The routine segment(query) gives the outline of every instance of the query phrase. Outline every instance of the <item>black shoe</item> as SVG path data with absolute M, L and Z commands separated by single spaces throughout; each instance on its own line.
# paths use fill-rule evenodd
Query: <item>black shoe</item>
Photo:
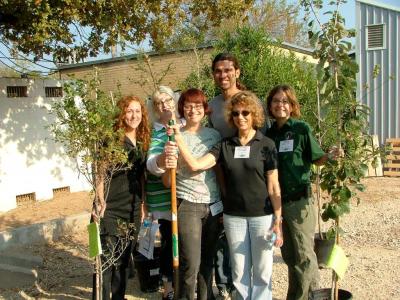
M 174 298 L 174 293 L 175 292 L 171 291 L 167 294 L 168 295 L 164 297 L 163 295 L 162 300 L 173 300 Z

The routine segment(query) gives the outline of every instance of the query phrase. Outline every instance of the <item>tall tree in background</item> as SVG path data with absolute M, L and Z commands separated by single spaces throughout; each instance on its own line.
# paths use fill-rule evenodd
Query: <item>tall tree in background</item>
M 13 43 L 18 51 L 25 54 L 33 54 L 36 60 L 41 58 L 45 55 L 52 55 L 56 58 L 65 60 L 73 55 L 79 60 L 88 56 L 95 57 L 101 52 L 110 53 L 116 44 L 123 48 L 127 44 L 137 44 L 148 39 L 153 49 L 159 49 L 163 47 L 165 39 L 173 34 L 175 27 L 182 22 L 190 22 L 193 18 L 200 17 L 206 21 L 207 26 L 217 26 L 223 20 L 233 15 L 240 15 L 253 4 L 253 0 L 232 0 L 228 1 L 220 0 L 200 0 L 196 1 L 182 0 L 149 1 L 141 0 L 104 0 L 96 1 L 84 0 L 80 1 L 68 0 L 53 1 L 49 0 L 23 0 L 0 1 L 0 36 L 1 42 L 9 45 Z
M 214 41 L 219 40 L 223 37 L 225 33 L 234 33 L 238 27 L 248 26 L 264 31 L 272 38 L 283 41 L 302 46 L 308 45 L 306 24 L 299 18 L 299 13 L 300 9 L 299 5 L 288 4 L 286 0 L 258 0 L 243 14 L 236 14 L 224 19 L 216 26 L 211 27 L 207 26 L 207 20 L 202 16 L 198 16 L 194 18 L 189 22 L 184 22 L 180 23 L 171 37 L 167 39 L 164 47 L 171 49 L 179 49 L 200 46 L 198 45 L 208 44 Z

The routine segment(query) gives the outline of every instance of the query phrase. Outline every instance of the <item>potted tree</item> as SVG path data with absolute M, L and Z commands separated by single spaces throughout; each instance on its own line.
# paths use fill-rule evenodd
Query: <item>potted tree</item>
M 344 19 L 339 12 L 340 5 L 347 1 L 341 0 L 330 1 L 335 10 L 326 12 L 330 17 L 326 23 L 322 23 L 317 12 L 322 8 L 322 0 L 316 0 L 312 1 L 306 0 L 301 3 L 306 11 L 306 19 L 311 13 L 314 19 L 308 23 L 309 29 L 309 40 L 314 49 L 314 57 L 318 59 L 317 72 L 320 76 L 321 120 L 319 131 L 323 133 L 323 144 L 327 147 L 336 146 L 343 150 L 344 155 L 336 161 L 330 160 L 321 171 L 320 180 L 321 189 L 327 193 L 329 197 L 328 201 L 323 204 L 321 216 L 323 221 L 331 221 L 332 226 L 327 233 L 327 238 L 333 239 L 335 244 L 339 245 L 341 236 L 340 221 L 341 216 L 350 212 L 352 199 L 357 197 L 357 191 L 364 191 L 365 187 L 360 181 L 368 173 L 368 161 L 375 163 L 380 153 L 373 147 L 368 130 L 368 122 L 369 108 L 359 103 L 355 96 L 356 84 L 356 74 L 358 70 L 358 65 L 349 55 L 352 49 L 352 45 L 349 39 L 355 36 L 355 31 L 346 29 L 344 25 Z M 328 293 L 329 299 L 352 299 L 351 293 L 338 289 L 338 276 L 334 271 L 332 288 L 324 291 Z

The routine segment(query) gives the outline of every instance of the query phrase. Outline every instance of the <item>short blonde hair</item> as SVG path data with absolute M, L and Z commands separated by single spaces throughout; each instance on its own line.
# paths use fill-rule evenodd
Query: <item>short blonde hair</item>
M 263 107 L 261 102 L 255 94 L 249 91 L 241 91 L 233 96 L 233 98 L 226 104 L 225 113 L 225 118 L 228 123 L 231 127 L 235 127 L 233 120 L 232 113 L 234 105 L 241 105 L 251 112 L 253 121 L 252 128 L 262 128 L 265 124 L 265 115 Z
M 175 107 L 175 112 L 176 112 L 178 105 L 178 99 L 179 99 L 171 88 L 167 86 L 160 85 L 151 96 L 151 110 L 149 106 L 149 111 L 152 122 L 153 122 L 160 117 L 155 112 L 157 100 L 158 102 L 162 94 L 166 94 L 172 98 L 170 99 L 173 99 Z

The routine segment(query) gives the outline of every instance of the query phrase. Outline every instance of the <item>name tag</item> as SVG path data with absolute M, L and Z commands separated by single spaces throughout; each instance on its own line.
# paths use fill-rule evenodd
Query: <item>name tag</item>
M 237 146 L 235 147 L 234 158 L 249 158 L 250 156 L 250 146 Z
M 219 201 L 214 203 L 209 206 L 212 217 L 213 216 L 220 214 L 223 210 L 223 206 L 222 201 Z
M 293 151 L 293 147 L 294 141 L 293 139 L 291 140 L 286 140 L 280 141 L 279 150 L 279 152 L 289 152 Z

